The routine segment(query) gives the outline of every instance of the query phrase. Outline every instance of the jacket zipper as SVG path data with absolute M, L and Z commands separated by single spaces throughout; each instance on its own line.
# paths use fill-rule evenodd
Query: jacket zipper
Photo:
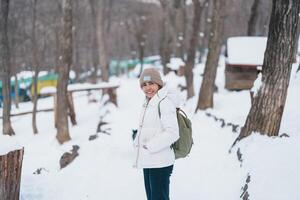
M 137 153 L 136 164 L 135 166 L 138 167 L 139 152 L 140 148 L 140 136 L 142 128 L 142 127 L 144 120 L 145 114 L 148 104 L 150 100 L 148 100 L 145 106 L 145 111 L 144 109 L 142 120 L 140 125 L 138 126 L 140 126 L 139 129 L 140 127 L 139 132 L 137 140 L 138 139 Z

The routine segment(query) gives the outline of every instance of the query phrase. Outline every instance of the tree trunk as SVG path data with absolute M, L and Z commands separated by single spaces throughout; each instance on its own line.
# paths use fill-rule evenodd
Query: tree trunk
M 54 47 L 55 47 L 54 51 L 55 61 L 55 66 L 54 68 L 56 73 L 58 73 L 61 62 L 62 57 L 61 56 L 62 52 L 60 51 L 62 50 L 61 43 L 61 23 L 61 17 L 63 13 L 62 4 L 62 0 L 55 0 L 56 4 L 57 11 L 54 22 L 55 22 L 54 30 L 55 38 L 55 43 Z
M 61 50 L 60 43 L 60 36 L 59 29 L 57 26 L 55 29 L 55 71 L 57 74 L 59 70 L 59 66 L 61 62 L 60 59 L 61 61 L 60 56 L 60 48 Z
M 24 148 L 18 150 L 12 151 L 5 155 L 0 155 L 0 199 L 3 200 L 19 200 L 20 192 L 20 186 L 22 167 L 23 156 L 24 152 Z
M 62 50 L 62 64 L 59 68 L 59 74 L 57 86 L 57 133 L 56 137 L 61 144 L 71 139 L 69 134 L 68 121 L 68 105 L 67 90 L 69 75 L 70 68 L 72 64 L 72 0 L 64 0 L 63 15 L 63 27 Z
M 242 129 L 237 141 L 245 137 L 249 136 L 252 132 L 256 132 L 270 136 L 278 136 L 281 121 L 286 99 L 290 76 L 293 59 L 293 53 L 297 32 L 297 25 L 299 20 L 300 2 L 299 0 L 293 0 L 289 1 L 283 0 L 273 0 L 273 3 L 267 44 L 262 71 L 262 85 L 254 99 L 253 104 L 248 115 L 244 126 Z
M 196 49 L 198 45 L 199 31 L 199 23 L 202 10 L 203 7 L 202 8 L 201 4 L 199 0 L 193 0 L 194 8 L 193 26 L 193 30 L 188 51 L 187 62 L 185 68 L 185 75 L 187 91 L 187 97 L 188 99 L 194 96 L 193 76 L 193 70 L 195 62 Z M 206 1 L 202 4 L 204 5 L 206 2 Z
M 141 67 L 140 68 L 139 76 L 140 76 L 143 70 L 144 58 L 144 45 L 145 47 L 144 41 L 141 41 L 138 45 L 139 59 Z
M 79 42 L 80 40 L 78 32 L 79 32 L 79 27 L 78 29 L 79 23 L 79 17 L 81 16 L 75 16 L 77 17 L 73 20 L 77 20 L 73 23 L 75 24 L 74 27 L 75 27 L 73 32 L 73 36 L 74 40 L 73 39 L 74 53 L 74 61 L 73 70 L 74 70 L 76 75 L 75 77 L 75 81 L 78 82 L 79 82 L 80 79 L 79 79 L 81 71 L 80 61 L 80 57 L 79 50 L 80 50 L 79 46 Z M 74 13 L 78 13 L 79 11 L 78 1 L 74 1 Z
M 221 23 L 222 25 L 221 16 L 221 0 L 214 0 L 213 2 L 214 10 L 213 8 L 212 29 L 212 35 L 210 39 L 209 46 L 209 51 L 208 56 L 206 62 L 204 74 L 199 94 L 199 97 L 197 106 L 196 111 L 199 109 L 203 110 L 209 108 L 213 108 L 213 97 L 215 85 L 215 81 L 217 70 L 220 53 L 221 45 Z
M 181 0 L 183 1 L 177 1 L 178 7 L 175 5 L 174 4 L 176 15 L 175 22 L 176 26 L 177 36 L 176 55 L 176 57 L 180 57 L 183 60 L 185 60 L 184 57 L 185 48 L 184 43 L 186 35 L 186 29 L 187 25 L 186 20 L 186 0 Z
M 300 29 L 300 21 L 299 19 L 298 25 L 296 38 L 294 52 L 293 57 L 293 61 L 296 62 L 297 60 L 298 51 L 299 45 L 298 47 L 299 43 Z
M 99 4 L 97 0 L 95 3 L 95 0 L 89 0 L 90 7 L 91 9 L 92 31 L 92 60 L 93 66 L 92 81 L 93 83 L 97 83 L 97 75 L 99 63 L 99 45 L 98 40 L 97 31 L 101 25 L 97 21 L 98 15 L 102 14 L 98 12 L 96 12 L 96 8 L 99 8 Z
M 168 6 L 169 2 L 168 1 L 160 0 L 160 2 L 162 9 L 163 14 L 161 22 L 162 22 L 161 26 L 160 45 L 160 49 L 161 63 L 163 67 L 163 72 L 165 76 L 169 71 L 169 70 L 166 64 L 170 62 L 171 53 L 171 49 L 170 51 L 171 44 L 170 46 L 171 40 L 169 30 L 168 30 L 170 25 L 169 22 L 169 4 Z
M 211 20 L 206 20 L 212 18 L 212 11 L 213 5 L 212 1 L 208 1 L 206 4 L 204 9 L 202 13 L 201 11 L 201 16 L 199 28 L 200 35 L 198 48 L 199 50 L 199 57 L 198 59 L 199 63 L 202 63 L 206 57 L 207 56 L 207 52 L 206 49 L 208 49 L 209 39 L 210 41 L 211 35 L 210 37 L 211 27 Z
M 254 2 L 251 8 L 250 18 L 248 22 L 248 32 L 247 30 L 248 36 L 257 36 L 258 34 L 257 27 L 258 29 L 259 15 L 259 6 L 261 2 L 259 1 L 261 0 L 254 0 Z
M 19 93 L 19 84 L 17 74 L 16 72 L 14 76 L 15 78 L 15 88 L 14 86 L 15 92 L 15 105 L 18 110 L 19 108 L 19 104 L 20 100 Z
M 33 91 L 33 103 L 32 122 L 32 126 L 34 134 L 37 134 L 38 132 L 36 121 L 36 116 L 38 99 L 38 95 L 37 86 L 38 82 L 39 66 L 38 53 L 36 35 L 36 10 L 37 0 L 34 0 L 33 3 L 33 11 L 32 30 L 32 54 L 34 71 L 33 86 L 34 90 Z
M 108 38 L 108 34 L 106 34 L 106 28 L 105 30 L 106 25 L 105 6 L 107 2 L 105 0 L 101 0 L 100 7 L 100 12 L 97 17 L 97 23 L 99 24 L 97 32 L 98 40 L 98 44 L 100 52 L 100 56 L 101 74 L 102 81 L 107 82 L 109 81 L 109 68 L 108 51 L 107 42 Z
M 76 116 L 74 105 L 72 92 L 68 92 L 67 96 L 68 98 L 68 102 L 69 114 L 72 125 L 77 125 Z
M 3 134 L 6 135 L 13 135 L 15 134 L 13 129 L 11 125 L 10 115 L 11 105 L 11 101 L 10 92 L 11 88 L 10 79 L 10 59 L 9 48 L 7 30 L 8 32 L 8 22 L 9 4 L 9 0 L 1 0 L 1 5 L 0 3 L 1 8 L 0 17 L 0 50 L 1 48 L 0 55 L 0 66 L 1 66 L 0 70 L 2 78 L 2 85 L 3 107 Z
M 34 77 L 33 82 L 34 91 L 33 98 L 33 104 L 32 121 L 32 126 L 34 134 L 37 134 L 38 132 L 36 121 L 37 106 L 38 100 L 38 89 L 37 91 L 38 78 L 39 70 L 35 69 Z

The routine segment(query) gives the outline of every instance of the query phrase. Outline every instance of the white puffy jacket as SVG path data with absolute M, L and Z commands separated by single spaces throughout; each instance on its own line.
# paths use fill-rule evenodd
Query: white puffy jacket
M 135 152 L 136 154 L 134 166 L 138 168 L 159 168 L 169 166 L 173 164 L 175 160 L 175 156 L 173 151 L 170 146 L 179 138 L 179 132 L 176 114 L 176 107 L 178 107 L 179 101 L 177 94 L 167 90 L 167 88 L 163 86 L 150 100 L 145 102 L 143 106 L 140 118 L 140 122 L 138 130 L 137 135 L 134 141 Z M 158 105 L 161 100 L 160 107 L 161 116 L 159 118 Z M 143 148 L 144 144 L 148 149 Z

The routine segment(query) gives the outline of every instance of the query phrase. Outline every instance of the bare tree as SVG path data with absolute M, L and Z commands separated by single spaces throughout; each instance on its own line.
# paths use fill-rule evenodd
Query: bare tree
M 163 71 L 165 75 L 171 70 L 166 66 L 170 61 L 171 55 L 175 55 L 182 58 L 184 61 L 184 43 L 186 23 L 185 22 L 185 0 L 181 1 L 175 0 L 176 1 L 164 0 L 160 0 L 160 2 L 162 9 L 161 29 L 160 34 L 161 32 L 160 41 L 160 50 L 161 62 L 163 66 Z
M 1 0 L 0 4 L 1 8 L 0 17 L 0 50 L 1 48 L 0 55 L 0 74 L 2 79 L 3 109 L 3 134 L 6 135 L 13 135 L 15 134 L 13 129 L 11 125 L 10 115 L 11 105 L 11 101 L 10 92 L 11 88 L 10 79 L 10 56 L 7 31 L 8 33 L 8 22 L 9 4 L 9 0 Z
M 295 44 L 297 32 L 297 26 L 299 21 L 300 1 L 296 0 L 292 0 L 288 1 L 284 0 L 273 0 L 273 3 L 267 45 L 262 70 L 262 84 L 257 94 L 254 98 L 253 102 L 245 123 L 236 141 L 248 136 L 253 132 L 258 132 L 270 136 L 278 136 L 280 125 L 285 104 L 288 88 L 293 58 L 293 52 Z
M 266 31 L 264 29 L 268 30 L 267 29 L 265 26 L 265 24 L 267 24 L 269 20 L 269 14 L 270 2 L 269 1 L 255 0 L 254 1 L 251 7 L 250 16 L 248 22 L 248 26 L 247 35 L 250 36 L 260 36 L 265 35 Z
M 63 0 L 63 25 L 62 50 L 62 63 L 59 68 L 59 76 L 57 86 L 57 133 L 56 137 L 61 144 L 71 139 L 69 134 L 68 121 L 68 100 L 67 94 L 68 90 L 67 90 L 69 75 L 70 68 L 72 64 L 72 0 Z
M 33 105 L 32 122 L 32 126 L 34 134 L 37 134 L 38 132 L 36 121 L 36 117 L 38 98 L 38 89 L 37 91 L 38 77 L 40 64 L 38 56 L 38 51 L 36 33 L 36 14 L 37 0 L 33 0 L 33 10 L 32 29 L 32 57 L 33 61 L 32 61 L 34 69 L 33 85 L 32 85 L 34 89 L 33 92 Z
M 199 109 L 203 110 L 208 108 L 212 108 L 213 106 L 213 97 L 215 85 L 215 81 L 217 70 L 220 53 L 221 47 L 221 42 L 222 38 L 221 33 L 222 27 L 222 19 L 221 15 L 222 5 L 221 0 L 214 0 L 213 3 L 213 11 L 212 26 L 212 30 L 209 45 L 209 51 L 205 66 L 205 68 L 202 83 L 200 89 L 198 102 L 196 110 Z
M 299 43 L 300 29 L 300 21 L 299 19 L 297 33 L 296 38 L 294 52 L 293 57 L 293 59 L 296 63 L 298 52 L 299 47 Z M 297 70 L 299 70 L 298 68 Z
M 176 52 L 175 51 L 176 57 L 182 58 L 182 60 L 185 60 L 184 56 L 185 50 L 185 43 L 187 25 L 186 0 L 174 0 L 174 4 L 173 4 L 175 15 L 172 19 L 174 20 L 174 24 L 176 29 Z
M 101 0 L 100 3 L 99 13 L 97 17 L 97 23 L 99 24 L 97 32 L 99 49 L 100 51 L 100 57 L 101 73 L 102 81 L 107 82 L 108 82 L 109 78 L 109 65 L 108 50 L 108 46 L 107 41 L 109 36 L 107 31 L 110 29 L 105 27 L 110 26 L 106 24 L 110 22 L 107 21 L 108 18 L 106 10 L 106 8 L 108 5 L 108 0 Z
M 14 90 L 15 96 L 14 101 L 16 108 L 19 108 L 19 100 L 20 102 L 19 93 L 19 85 L 17 73 L 18 73 L 18 67 L 16 61 L 16 54 L 15 52 L 18 45 L 17 38 L 17 34 L 16 34 L 18 23 L 17 14 L 12 14 L 12 12 L 9 12 L 9 14 L 8 21 L 9 19 L 8 30 L 9 45 L 10 53 L 10 71 L 12 75 L 14 78 Z
M 98 40 L 97 31 L 101 25 L 97 21 L 98 17 L 101 13 L 100 14 L 98 10 L 95 9 L 99 8 L 98 1 L 99 0 L 89 0 L 90 7 L 91 11 L 91 16 L 92 26 L 91 25 L 92 32 L 92 59 L 93 69 L 92 78 L 92 82 L 96 83 L 97 81 L 97 75 L 99 64 L 99 44 Z
M 209 41 L 211 37 L 211 25 L 212 19 L 211 21 L 213 10 L 213 1 L 209 1 L 204 5 L 205 7 L 203 12 L 201 12 L 200 26 L 199 35 L 200 35 L 198 48 L 199 50 L 199 62 L 203 62 L 203 61 L 207 54 L 207 52 Z
M 201 13 L 207 1 L 207 0 L 202 1 L 198 0 L 193 0 L 194 8 L 193 27 L 192 35 L 190 41 L 190 45 L 188 50 L 187 61 L 185 69 L 185 75 L 187 91 L 187 97 L 188 99 L 194 96 L 193 76 L 193 70 L 195 62 L 196 51 L 197 45 L 198 47 L 199 30 L 200 24 L 199 24 Z
M 136 16 L 126 21 L 125 22 L 128 32 L 130 32 L 134 37 L 137 43 L 137 46 L 139 58 L 141 65 L 140 71 L 139 73 L 140 75 L 143 69 L 144 56 L 145 52 L 146 41 L 148 36 L 147 35 L 147 23 L 148 17 L 144 11 L 142 10 L 139 11 L 141 12 L 137 12 Z
M 82 17 L 78 14 L 76 13 L 79 13 L 79 8 L 80 10 L 78 3 L 79 5 L 78 1 L 74 1 L 73 8 L 73 39 L 74 55 L 74 59 L 73 70 L 75 71 L 76 77 L 75 76 L 76 82 L 79 82 L 79 76 L 81 71 L 80 62 L 80 48 L 79 43 L 80 45 L 79 31 L 80 17 Z
M 14 80 L 15 84 L 14 86 L 15 96 L 15 100 L 14 100 L 16 108 L 19 109 L 19 104 L 20 100 L 19 93 L 19 83 L 17 73 L 16 71 L 14 75 Z
M 247 31 L 249 36 L 257 36 L 257 26 L 259 18 L 259 10 L 260 0 L 254 0 L 253 5 L 252 3 L 250 18 L 248 22 L 248 31 Z
M 163 66 L 163 73 L 166 75 L 169 71 L 168 67 L 167 69 L 167 64 L 168 62 L 169 64 L 172 51 L 171 48 L 172 40 L 170 26 L 170 13 L 171 5 L 170 7 L 171 2 L 168 0 L 160 0 L 161 8 L 162 6 L 162 11 L 163 13 L 161 22 L 162 22 L 161 28 L 160 49 L 161 63 Z

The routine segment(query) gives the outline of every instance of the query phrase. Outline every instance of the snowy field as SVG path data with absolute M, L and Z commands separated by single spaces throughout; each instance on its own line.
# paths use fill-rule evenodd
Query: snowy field
M 131 135 L 131 130 L 137 127 L 140 108 L 144 98 L 137 79 L 122 77 L 115 80 L 120 82 L 120 87 L 117 91 L 118 99 L 118 107 L 108 104 L 104 105 L 100 95 L 95 92 L 93 96 L 98 102 L 89 103 L 87 95 L 83 92 L 74 94 L 74 101 L 78 125 L 69 128 L 72 140 L 62 145 L 57 142 L 55 135 L 53 112 L 42 112 L 37 114 L 37 121 L 39 134 L 34 135 L 31 127 L 31 115 L 13 117 L 11 122 L 17 135 L 10 139 L 6 136 L 0 136 L 0 154 L 4 141 L 12 140 L 25 148 L 21 185 L 21 200 L 146 200 L 144 189 L 142 171 L 132 168 L 133 154 Z M 279 134 L 286 133 L 291 137 L 277 137 L 271 138 L 255 134 L 241 141 L 229 152 L 231 146 L 238 134 L 232 131 L 232 126 L 222 126 L 221 120 L 216 121 L 213 117 L 209 117 L 207 113 L 242 127 L 250 108 L 250 98 L 249 91 L 231 92 L 224 89 L 224 65 L 218 67 L 217 82 L 219 90 L 214 96 L 215 108 L 194 113 L 198 95 L 187 102 L 183 102 L 183 108 L 192 119 L 193 127 L 194 145 L 188 158 L 176 160 L 171 180 L 170 199 L 175 200 L 238 200 L 243 192 L 242 188 L 245 184 L 248 174 L 250 175 L 248 190 L 251 200 L 300 200 L 300 194 L 298 190 L 300 177 L 300 108 L 299 103 L 300 73 L 295 73 L 298 64 L 293 67 L 287 101 Z M 63 153 L 72 149 L 72 145 L 80 146 L 79 155 L 67 168 L 60 169 L 59 162 L 60 158 Z M 96 128 L 101 116 L 108 123 L 105 128 L 110 128 L 109 134 L 99 133 L 97 139 L 89 141 L 90 136 L 96 134 Z M 194 82 L 196 95 L 200 87 L 203 65 L 199 65 L 194 71 L 195 78 Z M 176 78 L 173 73 L 164 78 L 170 87 L 184 81 L 183 78 Z M 38 101 L 39 108 L 48 108 L 53 106 L 53 98 L 45 98 Z M 22 103 L 19 111 L 25 110 L 31 107 L 30 103 Z M 237 154 L 238 148 L 242 155 L 242 162 L 238 160 Z M 42 167 L 41 174 L 33 173 Z M 183 99 L 186 93 L 181 93 Z M 13 107 L 13 112 L 17 112 Z

